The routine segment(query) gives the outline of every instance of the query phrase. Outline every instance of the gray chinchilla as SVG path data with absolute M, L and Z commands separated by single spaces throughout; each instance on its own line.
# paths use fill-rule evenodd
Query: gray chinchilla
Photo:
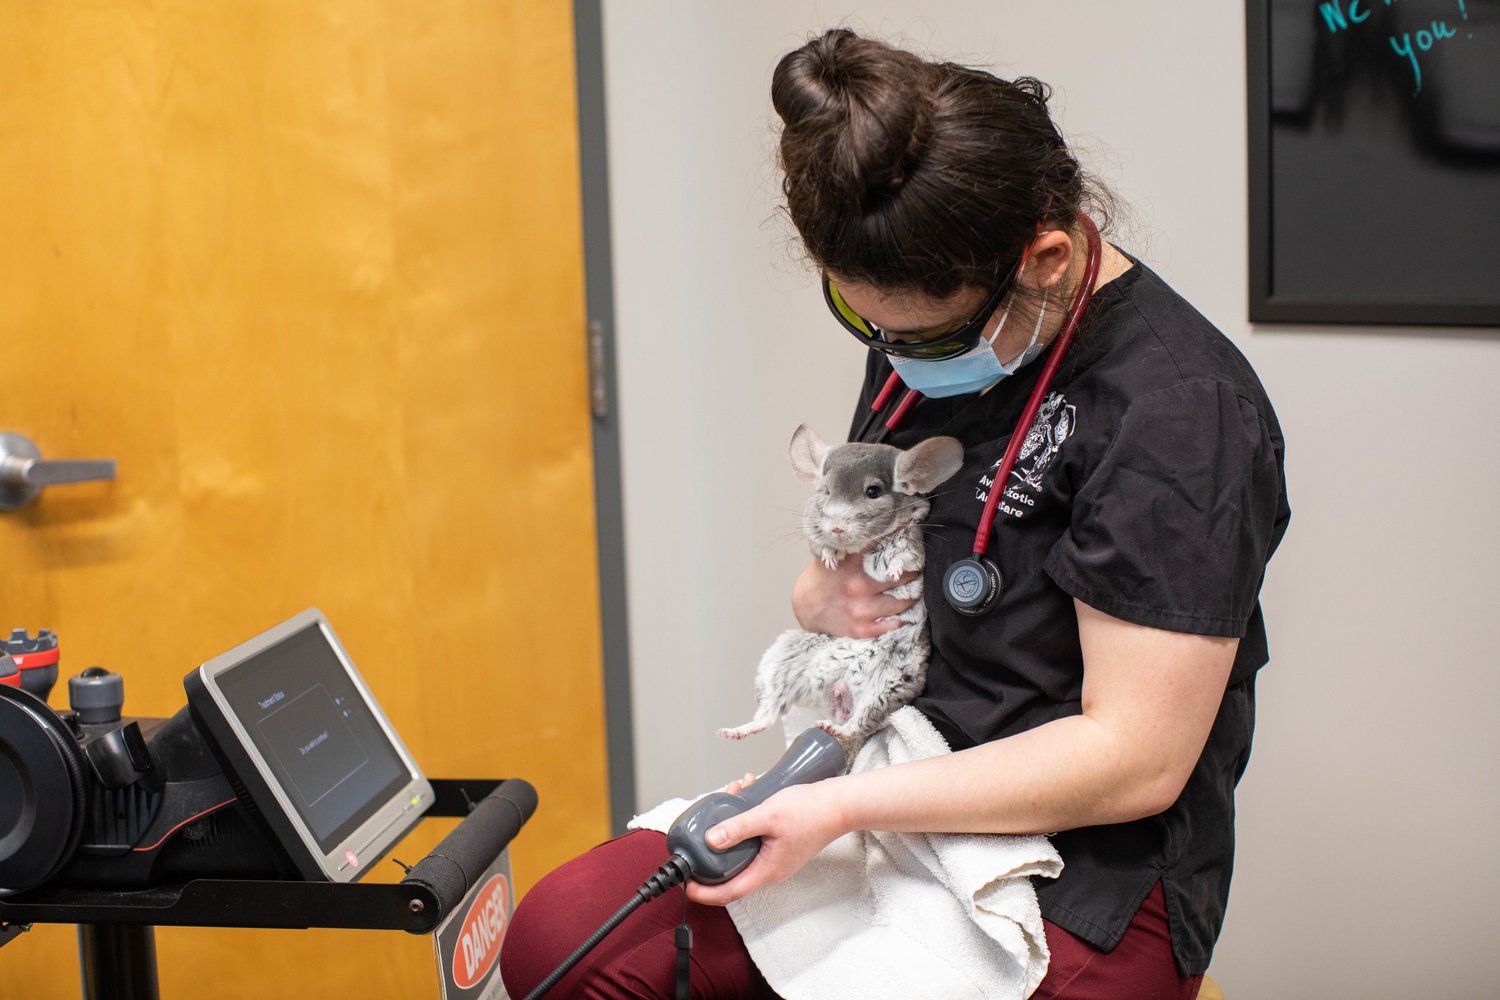
M 862 553 L 864 573 L 877 580 L 892 580 L 924 564 L 921 524 L 930 508 L 924 496 L 960 470 L 964 448 L 952 437 L 929 438 L 905 451 L 887 444 L 848 443 L 829 448 L 812 429 L 802 424 L 794 433 L 790 448 L 791 463 L 799 478 L 815 484 L 804 510 L 803 527 L 814 555 L 831 569 L 846 555 Z M 756 673 L 756 712 L 749 724 L 719 730 L 724 738 L 739 739 L 764 731 L 794 706 L 807 708 L 821 716 L 818 724 L 851 750 L 883 725 L 890 712 L 914 699 L 924 686 L 930 646 L 920 577 L 890 591 L 892 597 L 920 599 L 900 616 L 903 626 L 873 638 L 859 639 L 791 629 L 781 634 L 763 656 Z

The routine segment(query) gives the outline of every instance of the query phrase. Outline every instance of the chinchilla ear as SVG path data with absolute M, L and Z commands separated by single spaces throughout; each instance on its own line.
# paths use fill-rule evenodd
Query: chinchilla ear
M 791 464 L 798 479 L 808 482 L 815 480 L 821 471 L 824 461 L 829 449 L 817 432 L 807 425 L 803 424 L 796 429 L 791 441 L 789 451 Z
M 894 488 L 904 493 L 913 494 L 927 493 L 954 475 L 962 467 L 964 454 L 962 445 L 957 439 L 950 437 L 934 437 L 923 441 L 903 452 L 896 459 L 894 470 Z

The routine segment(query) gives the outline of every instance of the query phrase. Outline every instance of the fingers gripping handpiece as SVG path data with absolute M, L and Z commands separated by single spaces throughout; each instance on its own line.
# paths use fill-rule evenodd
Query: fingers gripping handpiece
M 833 736 L 815 727 L 800 734 L 776 764 L 757 780 L 737 793 L 715 792 L 701 798 L 676 818 L 666 837 L 670 858 L 638 889 L 633 897 L 524 998 L 538 1000 L 635 909 L 689 879 L 708 885 L 724 883 L 746 869 L 760 849 L 760 838 L 750 838 L 720 852 L 707 844 L 707 834 L 715 825 L 760 805 L 778 791 L 789 786 L 819 781 L 842 774 L 847 762 L 844 749 Z

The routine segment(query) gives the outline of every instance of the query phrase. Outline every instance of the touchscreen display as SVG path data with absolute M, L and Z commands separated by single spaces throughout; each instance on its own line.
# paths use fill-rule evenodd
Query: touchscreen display
M 412 778 L 318 625 L 312 624 L 218 675 L 218 684 L 230 707 L 325 853 L 340 842 Z

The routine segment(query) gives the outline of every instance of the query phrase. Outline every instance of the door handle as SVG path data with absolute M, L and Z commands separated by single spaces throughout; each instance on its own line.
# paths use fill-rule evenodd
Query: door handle
M 64 460 L 44 460 L 37 446 L 23 435 L 4 431 L 0 436 L 0 510 L 12 510 L 24 506 L 36 499 L 43 487 L 60 484 L 115 479 L 117 463 L 112 459 Z

